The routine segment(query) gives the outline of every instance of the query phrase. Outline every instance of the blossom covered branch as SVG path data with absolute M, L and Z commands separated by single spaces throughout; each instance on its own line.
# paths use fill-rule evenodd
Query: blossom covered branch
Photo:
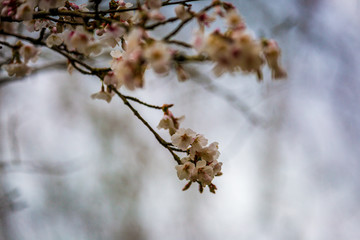
M 81 73 L 98 77 L 100 81 L 100 91 L 91 95 L 92 98 L 104 100 L 110 103 L 115 94 L 150 131 L 161 145 L 168 150 L 177 163 L 176 169 L 179 179 L 188 181 L 184 189 L 188 189 L 193 182 L 198 183 L 200 192 L 207 186 L 211 192 L 215 193 L 216 187 L 212 182 L 215 176 L 220 176 L 222 163 L 217 161 L 220 155 L 217 141 L 209 144 L 206 138 L 190 129 L 180 128 L 180 123 L 183 117 L 176 118 L 169 109 L 172 105 L 155 106 L 130 96 L 126 96 L 121 93 L 121 87 L 132 91 L 145 86 L 144 73 L 150 69 L 156 74 L 164 76 L 174 70 L 180 83 L 189 79 L 191 75 L 184 66 L 193 62 L 207 62 L 213 65 L 214 76 L 220 76 L 227 73 L 233 74 L 241 72 L 256 75 L 260 82 L 263 77 L 262 70 L 265 64 L 269 67 L 274 79 L 284 78 L 286 73 L 280 64 L 281 51 L 276 42 L 270 39 L 257 39 L 247 30 L 244 20 L 233 5 L 219 0 L 211 0 L 210 4 L 198 11 L 193 10 L 191 3 L 199 0 L 164 1 L 158 0 L 146 0 L 142 4 L 139 0 L 136 6 L 123 0 L 110 0 L 106 10 L 99 0 L 91 4 L 78 5 L 71 1 L 59 0 L 2 0 L 0 6 L 0 45 L 12 51 L 2 54 L 7 60 L 1 65 L 9 76 L 20 78 L 30 74 L 33 68 L 29 63 L 37 60 L 40 54 L 40 49 L 45 48 L 63 56 L 67 60 L 69 73 L 74 69 Z M 157 127 L 169 131 L 171 143 L 163 139 L 132 105 L 130 100 L 150 108 L 162 110 L 164 114 Z M 192 20 L 196 20 L 198 28 L 193 32 L 192 40 L 183 40 L 175 39 L 176 35 Z M 111 49 L 110 55 L 112 59 L 110 66 L 100 68 L 92 65 L 88 61 Z M 180 21 L 173 29 L 161 38 L 154 37 L 150 32 L 160 27 Z M 173 6 L 174 16 L 166 19 L 160 9 L 166 6 Z M 225 21 L 226 30 L 218 29 L 211 31 L 211 24 L 216 20 Z M 38 37 L 34 37 L 34 32 L 38 32 Z M 19 33 L 25 26 L 26 30 Z M 181 158 L 178 154 L 185 155 Z

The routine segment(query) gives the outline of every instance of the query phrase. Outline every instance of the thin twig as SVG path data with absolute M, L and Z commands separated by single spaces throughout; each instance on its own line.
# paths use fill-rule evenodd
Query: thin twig
M 181 46 L 187 48 L 192 48 L 192 45 L 185 42 L 180 41 L 176 40 L 167 40 L 166 42 L 170 44 L 173 44 Z
M 138 6 L 135 7 L 123 9 L 113 10 L 99 11 L 100 14 L 117 13 L 132 11 L 138 10 Z M 203 1 L 205 0 L 181 0 L 183 1 L 168 2 L 170 1 L 163 2 L 162 6 L 168 6 L 178 4 L 183 4 L 191 2 Z M 86 12 L 89 14 L 95 14 L 95 12 Z
M 42 28 L 40 32 L 39 37 L 38 36 L 37 42 L 42 42 L 43 39 L 46 31 L 46 28 Z
M 182 150 L 174 147 L 169 147 L 171 150 L 179 152 L 187 153 L 187 151 L 186 150 Z
M 184 20 L 171 32 L 166 36 L 162 39 L 164 40 L 168 40 L 172 37 L 176 35 L 183 27 L 183 26 L 194 18 L 203 13 L 206 12 L 212 8 L 220 4 L 220 2 L 215 2 L 208 6 L 207 6 L 201 10 L 196 14 L 194 14 L 190 17 Z M 173 2 L 174 5 L 177 2 Z M 177 3 L 179 3 L 178 1 Z
M 163 107 L 159 106 L 148 104 L 134 97 L 130 96 L 122 95 L 127 99 L 133 101 L 148 107 L 150 108 L 159 109 L 161 110 L 162 108 Z
M 174 22 L 180 19 L 177 17 L 173 17 L 168 19 L 167 19 L 163 21 L 158 22 L 145 27 L 145 29 L 150 30 L 152 30 L 159 26 L 164 25 L 168 23 Z
M 129 102 L 126 97 L 119 92 L 115 87 L 110 86 L 111 90 L 115 92 L 121 99 L 123 102 L 144 125 L 151 131 L 160 144 L 166 148 L 170 152 L 174 159 L 178 164 L 182 164 L 181 163 L 179 156 L 176 154 L 175 154 L 173 150 L 169 145 L 149 124 L 138 112 Z
M 0 40 L 0 44 L 6 46 L 10 48 L 14 48 L 15 47 L 7 42 L 1 41 Z
M 72 25 L 76 26 L 80 25 L 84 25 L 83 23 L 73 22 L 63 20 L 54 18 L 52 17 L 47 16 L 43 18 L 49 20 L 59 23 L 60 23 Z
M 166 36 L 162 39 L 166 41 L 168 40 L 175 35 L 182 29 L 184 25 L 193 19 L 193 17 L 191 17 L 187 18 L 188 19 L 182 21 L 175 29 Z
M 180 1 L 176 1 L 172 2 L 168 1 L 163 3 L 162 6 L 166 6 L 180 4 L 184 4 L 190 2 L 205 1 L 207 0 L 182 0 Z
M 16 37 L 16 38 L 30 42 L 34 44 L 46 47 L 62 55 L 68 59 L 74 67 L 76 69 L 82 73 L 84 74 L 91 75 L 95 75 L 101 77 L 107 72 L 111 70 L 108 68 L 94 68 L 83 62 L 79 60 L 64 52 L 58 47 L 57 46 L 49 47 L 43 42 L 33 38 L 14 33 L 9 33 L 2 30 L 0 30 L 0 35 L 2 34 L 4 35 Z M 90 71 L 86 71 L 80 68 L 76 65 L 76 63 L 82 66 L 88 70 Z

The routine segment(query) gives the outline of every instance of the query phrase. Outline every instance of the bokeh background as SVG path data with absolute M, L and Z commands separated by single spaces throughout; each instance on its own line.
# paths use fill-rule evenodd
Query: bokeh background
M 264 71 L 265 81 L 259 84 L 255 77 L 238 74 L 215 78 L 211 73 L 211 66 L 204 64 L 188 66 L 193 79 L 180 84 L 173 73 L 166 77 L 159 77 L 147 71 L 145 88 L 133 92 L 123 91 L 152 104 L 174 103 L 172 110 L 176 116 L 186 115 L 182 126 L 203 134 L 211 141 L 219 141 L 224 175 L 214 180 L 218 188 L 216 196 L 206 191 L 201 195 L 195 185 L 185 192 L 180 191 L 186 182 L 179 181 L 176 175 L 175 163 L 169 154 L 117 98 L 110 103 L 89 99 L 92 93 L 99 91 L 100 84 L 97 79 L 74 73 L 71 77 L 65 70 L 55 69 L 33 75 L 25 79 L 0 85 L 0 239 L 50 240 L 55 239 L 79 240 L 106 239 L 138 240 L 147 239 L 182 239 L 307 240 L 360 240 L 360 107 L 359 57 L 360 49 L 360 0 L 314 0 L 232 0 L 255 35 L 276 39 L 283 50 L 282 61 L 289 75 L 286 81 L 271 81 L 269 70 Z M 161 112 L 134 104 L 151 126 L 156 127 L 162 116 Z M 190 40 L 192 30 L 197 26 L 193 22 L 176 37 Z M 212 2 L 205 0 L 193 4 L 193 9 L 199 9 Z M 170 25 L 153 34 L 161 36 L 176 25 Z M 173 15 L 173 7 L 166 7 L 161 11 L 168 16 Z M 163 130 L 158 131 L 168 140 L 168 134 Z M 219 21 L 213 28 L 224 26 Z

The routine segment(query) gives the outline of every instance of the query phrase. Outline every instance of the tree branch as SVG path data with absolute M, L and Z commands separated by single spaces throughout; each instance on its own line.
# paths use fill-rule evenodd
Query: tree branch
M 190 21 L 195 17 L 196 17 L 201 14 L 206 12 L 212 8 L 216 6 L 222 4 L 219 2 L 215 2 L 210 5 L 205 7 L 197 13 L 196 14 L 192 14 L 192 16 L 184 20 L 171 32 L 166 36 L 162 39 L 164 40 L 168 40 L 172 37 L 176 35 L 183 27 L 184 25 Z M 177 3 L 179 3 L 178 1 Z M 175 5 L 175 2 L 174 3 Z
M 129 102 L 126 97 L 119 92 L 115 87 L 110 86 L 110 89 L 116 93 L 121 99 L 125 105 L 129 108 L 138 119 L 150 130 L 161 145 L 166 148 L 170 152 L 174 159 L 178 164 L 182 164 L 178 155 L 174 153 L 174 151 L 169 145 L 149 124 L 138 112 Z
M 46 47 L 62 55 L 68 59 L 74 67 L 76 69 L 80 72 L 84 74 L 91 75 L 95 75 L 100 77 L 101 79 L 104 74 L 105 73 L 111 70 L 110 68 L 94 68 L 83 62 L 79 60 L 64 52 L 58 47 L 57 46 L 49 47 L 42 41 L 29 37 L 14 33 L 9 33 L 2 30 L 0 30 L 0 34 L 10 36 L 16 37 L 16 38 L 30 42 L 36 45 L 40 45 L 41 46 Z M 88 70 L 90 71 L 86 71 L 80 68 L 76 65 L 76 63 L 82 66 Z
M 130 96 L 122 95 L 127 99 L 133 101 L 148 107 L 150 108 L 159 109 L 161 110 L 163 107 L 161 106 L 159 106 L 148 104 L 134 97 Z

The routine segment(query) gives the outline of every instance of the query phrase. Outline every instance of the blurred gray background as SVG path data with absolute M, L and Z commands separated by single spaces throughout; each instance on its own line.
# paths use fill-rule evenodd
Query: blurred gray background
M 71 77 L 63 70 L 46 71 L 9 84 L 0 85 L 0 239 L 53 240 L 61 239 L 72 240 L 112 239 L 133 240 L 182 239 L 307 240 L 360 240 L 360 147 L 360 84 L 359 80 L 360 20 L 360 3 L 356 0 L 238 0 L 233 0 L 251 30 L 257 35 L 276 39 L 283 51 L 282 62 L 289 74 L 286 81 L 271 81 L 269 70 L 264 71 L 265 81 L 257 84 L 255 76 L 225 75 L 217 80 L 210 72 L 212 66 L 204 64 L 193 66 L 193 79 L 180 84 L 173 73 L 166 77 L 159 77 L 147 71 L 145 88 L 134 92 L 122 91 L 152 104 L 174 103 L 172 110 L 175 116 L 185 115 L 186 119 L 181 126 L 205 135 L 210 140 L 219 142 L 224 175 L 214 179 L 218 189 L 216 196 L 206 191 L 201 195 L 193 185 L 187 192 L 180 191 L 186 182 L 178 180 L 173 159 L 148 131 L 116 97 L 109 103 L 91 100 L 89 95 L 100 90 L 99 80 L 74 73 Z M 133 104 L 155 128 L 162 117 L 162 112 L 146 108 Z M 197 26 L 193 22 L 176 37 L 191 40 L 190 32 Z M 194 9 L 199 9 L 212 1 L 193 3 Z M 167 7 L 162 10 L 168 16 L 173 15 L 173 7 Z M 159 34 L 171 30 L 176 24 L 164 28 Z M 161 136 L 169 140 L 167 132 L 160 129 Z M 222 27 L 224 23 L 218 22 L 214 27 Z

